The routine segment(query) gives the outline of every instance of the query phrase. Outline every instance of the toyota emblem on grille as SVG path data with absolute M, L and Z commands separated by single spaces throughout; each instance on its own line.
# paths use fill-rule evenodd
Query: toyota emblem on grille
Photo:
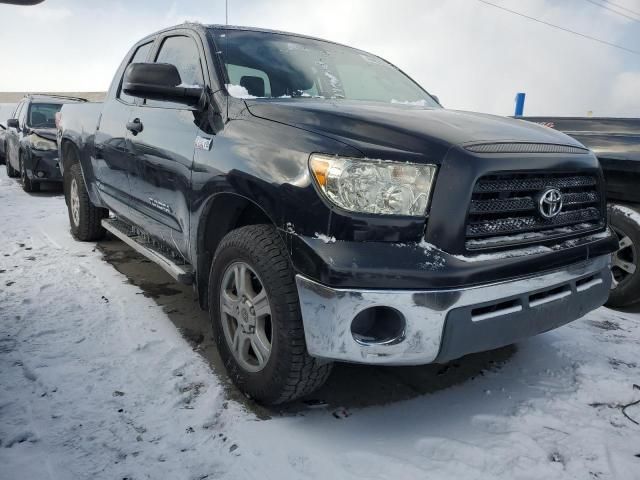
M 549 188 L 544 190 L 540 196 L 538 203 L 538 208 L 542 217 L 549 219 L 556 217 L 561 212 L 563 205 L 563 197 L 561 191 L 555 188 Z

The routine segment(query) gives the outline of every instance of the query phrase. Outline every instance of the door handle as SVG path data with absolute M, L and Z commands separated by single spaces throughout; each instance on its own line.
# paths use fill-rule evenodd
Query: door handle
M 127 130 L 129 130 L 134 136 L 143 131 L 143 125 L 139 118 L 137 118 L 132 121 L 127 123 L 126 126 Z

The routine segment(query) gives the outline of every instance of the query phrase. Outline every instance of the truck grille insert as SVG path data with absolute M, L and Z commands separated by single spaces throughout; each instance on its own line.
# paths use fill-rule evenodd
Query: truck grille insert
M 466 246 L 468 250 L 474 250 L 501 247 L 513 245 L 542 243 L 564 237 L 571 237 L 604 228 L 604 218 L 599 186 L 597 177 L 592 175 L 561 174 L 541 172 L 530 174 L 505 174 L 485 176 L 478 180 L 473 191 L 466 227 Z M 560 192 L 562 207 L 549 218 L 549 212 L 540 206 L 541 199 L 551 188 Z

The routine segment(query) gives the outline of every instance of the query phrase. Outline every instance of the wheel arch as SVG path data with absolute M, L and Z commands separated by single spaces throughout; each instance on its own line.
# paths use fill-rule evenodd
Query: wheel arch
M 80 148 L 73 139 L 67 137 L 63 137 L 60 143 L 60 147 L 59 151 L 60 157 L 59 161 L 63 178 L 63 182 L 66 198 L 66 183 L 67 173 L 73 164 L 79 163 L 80 167 L 91 202 L 97 207 L 106 208 L 100 197 L 96 191 L 92 175 L 91 164 L 86 165 L 89 160 L 84 159 L 82 152 Z
M 75 144 L 70 140 L 66 138 L 62 138 L 60 146 L 60 165 L 63 176 L 63 187 L 65 199 L 68 205 L 68 175 L 65 174 L 70 171 L 71 167 L 76 163 L 80 163 L 80 157 L 79 152 Z
M 244 226 L 259 224 L 269 224 L 277 228 L 277 224 L 274 218 L 263 208 L 253 200 L 235 193 L 227 192 L 217 194 L 209 199 L 202 211 L 199 221 L 195 240 L 196 244 L 195 256 L 196 260 L 196 278 L 198 298 L 201 307 L 206 310 L 208 306 L 208 297 L 207 293 L 210 267 L 216 250 L 223 238 L 231 231 Z

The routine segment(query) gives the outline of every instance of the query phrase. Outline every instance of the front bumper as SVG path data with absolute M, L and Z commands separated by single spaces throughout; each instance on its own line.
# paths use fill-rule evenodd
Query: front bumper
M 423 290 L 382 290 L 331 288 L 300 275 L 296 276 L 308 352 L 315 357 L 348 362 L 395 365 L 417 365 L 447 361 L 475 352 L 501 347 L 560 326 L 577 319 L 606 302 L 611 282 L 609 254 L 597 257 L 546 273 L 523 277 L 513 280 L 466 288 Z M 388 307 L 399 312 L 404 319 L 404 328 L 398 338 L 382 343 L 356 341 L 352 333 L 352 321 L 361 312 L 370 307 Z
M 58 153 L 56 149 L 51 151 L 32 151 L 29 164 L 26 165 L 27 169 L 27 174 L 31 180 L 45 182 L 62 182 L 62 176 L 60 171 Z

